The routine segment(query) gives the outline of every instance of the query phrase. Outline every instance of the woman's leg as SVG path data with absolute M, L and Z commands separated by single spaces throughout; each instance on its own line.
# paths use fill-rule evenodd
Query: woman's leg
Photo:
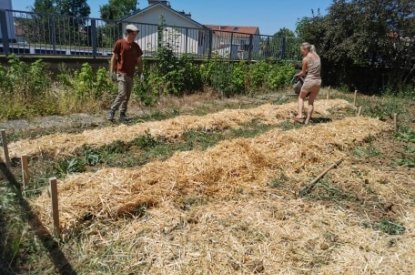
M 311 90 L 308 100 L 308 104 L 307 115 L 305 122 L 306 126 L 308 124 L 312 116 L 314 109 L 314 102 L 317 96 L 320 89 L 320 86 L 314 86 Z
M 296 119 L 303 119 L 304 117 L 303 113 L 304 107 L 304 100 L 308 93 L 307 91 L 303 90 L 301 90 L 301 91 L 298 98 L 298 113 L 296 117 Z

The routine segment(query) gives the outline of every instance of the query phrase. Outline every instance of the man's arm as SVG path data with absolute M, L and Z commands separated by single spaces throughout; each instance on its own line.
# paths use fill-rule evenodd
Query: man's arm
M 115 53 L 113 53 L 111 58 L 110 65 L 110 71 L 111 73 L 115 73 L 117 70 L 116 66 L 117 68 L 118 55 Z
M 113 50 L 113 51 L 110 63 L 110 69 L 109 67 L 110 73 L 116 73 L 117 69 L 117 64 L 121 50 L 121 45 L 119 41 L 115 42 Z

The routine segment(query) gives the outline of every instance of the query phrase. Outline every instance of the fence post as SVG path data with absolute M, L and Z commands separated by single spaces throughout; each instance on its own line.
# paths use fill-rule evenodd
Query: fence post
M 208 57 L 210 60 L 212 56 L 213 44 L 213 30 L 209 30 L 209 46 L 208 53 Z
M 188 40 L 189 30 L 186 26 L 185 39 L 185 54 L 189 53 L 188 52 Z
M 51 20 L 51 39 L 53 50 L 53 54 L 57 55 L 56 54 L 56 24 L 55 15 L 52 14 L 51 16 L 49 15 L 46 16 L 50 16 Z
M 249 45 L 248 60 L 250 61 L 252 60 L 253 46 L 253 36 L 251 33 L 249 40 Z
M 91 19 L 91 33 L 90 31 L 91 40 L 92 52 L 93 58 L 96 58 L 97 54 L 97 34 L 96 23 L 96 19 Z
M 286 53 L 286 49 L 287 41 L 286 37 L 284 37 L 282 38 L 281 53 L 281 59 L 285 59 Z
M 230 48 L 230 55 L 229 59 L 232 60 L 233 60 L 232 56 L 233 50 L 233 44 L 234 34 L 232 31 L 231 35 Z
M 7 18 L 6 14 L 6 10 L 0 10 L 0 21 L 2 38 L 3 48 L 3 52 L 6 56 L 7 55 L 10 53 L 9 40 Z

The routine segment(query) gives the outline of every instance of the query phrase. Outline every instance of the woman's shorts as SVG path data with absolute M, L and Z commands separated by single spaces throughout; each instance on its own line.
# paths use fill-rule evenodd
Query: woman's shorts
M 316 88 L 320 88 L 321 84 L 321 80 L 308 80 L 306 79 L 301 89 L 301 92 L 306 92 L 304 93 L 309 94 L 312 90 Z

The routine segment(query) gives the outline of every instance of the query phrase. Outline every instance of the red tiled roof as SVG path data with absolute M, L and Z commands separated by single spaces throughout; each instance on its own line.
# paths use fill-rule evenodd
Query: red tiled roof
M 231 32 L 246 34 L 255 34 L 259 33 L 259 27 L 251 26 L 233 26 L 213 25 L 204 25 L 208 28 L 214 31 L 218 31 Z

